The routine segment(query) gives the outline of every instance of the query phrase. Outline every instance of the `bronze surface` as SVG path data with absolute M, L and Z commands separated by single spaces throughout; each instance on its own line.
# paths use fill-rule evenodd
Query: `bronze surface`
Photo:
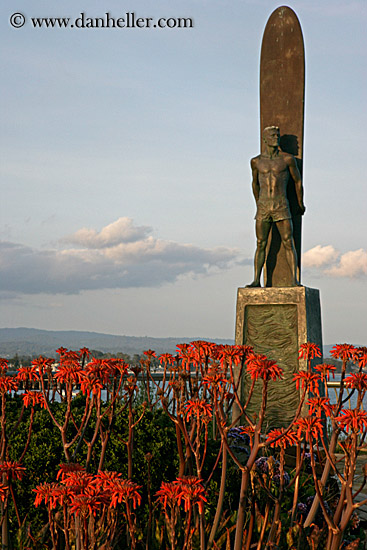
M 260 70 L 260 127 L 261 135 L 264 128 L 272 125 L 279 126 L 281 136 L 280 145 L 282 150 L 292 154 L 296 159 L 302 176 L 304 109 L 305 70 L 303 37 L 300 24 L 295 13 L 289 7 L 279 7 L 271 15 L 268 21 L 264 32 L 261 51 Z M 265 286 L 273 286 L 278 287 L 291 286 L 292 275 L 289 268 L 277 229 L 273 224 L 272 232 L 268 245 L 266 265 L 264 271 Z M 288 185 L 288 199 L 291 211 L 294 231 L 293 236 L 298 259 L 298 278 L 300 281 L 301 236 L 301 216 L 296 213 L 298 207 L 295 190 L 294 183 L 291 179 Z M 263 142 L 261 146 L 263 153 Z

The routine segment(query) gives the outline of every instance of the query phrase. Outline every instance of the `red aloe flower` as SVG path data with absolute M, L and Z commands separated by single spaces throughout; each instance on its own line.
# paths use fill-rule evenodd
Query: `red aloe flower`
M 322 364 L 315 365 L 314 370 L 321 374 L 322 380 L 328 379 L 326 380 L 330 380 L 330 375 L 331 373 L 334 379 L 335 377 L 336 366 L 330 364 L 322 363 Z
M 8 360 L 4 358 L 0 358 L 0 374 L 1 374 L 5 373 L 8 369 Z
M 356 349 L 353 345 L 345 344 L 338 344 L 340 345 L 336 345 L 332 348 L 331 353 L 332 357 L 337 358 L 335 359 L 340 359 L 343 361 L 351 361 L 353 360 L 355 355 Z
M 79 351 L 79 355 L 81 359 L 85 356 L 87 358 L 89 357 L 91 353 L 88 347 L 82 347 Z
M 227 383 L 227 379 L 224 372 L 219 365 L 211 365 L 202 380 L 203 384 L 208 386 L 213 389 L 218 388 L 221 392 Z
M 270 360 L 264 355 L 252 355 L 246 360 L 247 370 L 251 376 L 252 380 L 257 380 L 260 378 L 265 381 L 272 380 L 274 381 L 278 379 L 282 378 L 283 370 L 277 365 L 275 361 Z
M 54 359 L 50 358 L 46 358 L 42 356 L 39 356 L 39 357 L 31 362 L 33 366 L 37 368 L 39 373 L 41 374 L 51 368 L 52 364 L 54 363 Z
M 174 363 L 174 357 L 173 355 L 168 353 L 164 353 L 159 356 L 159 361 L 161 365 L 163 364 L 165 365 Z
M 81 391 L 85 396 L 85 394 L 89 394 L 91 392 L 95 395 L 99 396 L 104 386 L 102 382 L 99 379 L 92 376 L 84 375 L 81 382 L 80 387 L 81 387 Z
M 179 359 L 181 359 L 183 368 L 187 369 L 185 370 L 190 370 L 190 362 L 194 360 L 195 362 L 196 358 L 196 351 L 191 349 L 189 344 L 179 344 L 176 346 L 179 350 L 178 355 Z
M 196 417 L 197 419 L 201 418 L 204 423 L 210 421 L 212 414 L 212 405 L 208 403 L 204 400 L 196 399 L 191 399 L 186 402 L 184 406 L 185 408 L 186 417 L 188 420 L 192 416 Z
M 249 425 L 245 427 L 244 426 L 240 427 L 242 428 L 240 433 L 243 434 L 247 434 L 250 440 L 250 445 L 251 449 L 253 445 L 253 441 L 255 430 L 255 428 Z
M 340 427 L 348 432 L 351 431 L 355 433 L 363 432 L 367 427 L 367 414 L 365 411 L 358 409 L 341 409 L 341 415 L 334 419 L 339 422 Z
M 56 479 L 59 479 L 61 476 L 61 480 L 64 481 L 64 479 L 72 473 L 77 472 L 84 472 L 85 474 L 85 469 L 81 464 L 75 463 L 61 463 L 59 466 L 59 470 L 57 474 Z
M 34 489 L 31 490 L 36 493 L 36 496 L 34 504 L 37 507 L 43 503 L 48 504 L 50 509 L 56 508 L 58 500 L 55 494 L 55 489 L 59 487 L 58 483 L 52 482 L 54 483 L 44 483 L 38 486 Z
M 23 403 L 26 408 L 30 406 L 34 407 L 36 405 L 41 405 L 41 408 L 46 408 L 46 403 L 43 395 L 42 392 L 32 391 L 27 391 L 22 394 Z
M 9 487 L 4 485 L 5 484 L 0 483 L 0 499 L 3 503 L 4 502 L 7 496 Z
M 190 363 L 194 366 L 198 365 L 201 361 L 201 359 L 200 355 L 196 349 L 195 348 L 191 348 L 187 350 L 182 352 L 182 367 L 183 367 L 188 371 L 190 371 Z
M 0 476 L 4 473 L 7 477 L 8 481 L 13 480 L 21 480 L 25 474 L 26 468 L 22 466 L 19 462 L 13 461 L 5 461 L 0 464 Z
M 95 516 L 100 509 L 102 504 L 108 504 L 108 499 L 106 495 L 100 494 L 96 494 L 90 490 L 87 494 L 83 494 L 71 495 L 71 505 L 70 510 L 71 514 L 75 514 L 84 518 L 89 517 L 92 515 Z
M 130 480 L 120 479 L 115 479 L 110 481 L 109 485 L 109 489 L 111 492 L 111 506 L 116 507 L 118 503 L 124 502 L 127 504 L 131 501 L 134 509 L 141 504 L 141 496 L 138 490 L 143 487 Z
M 178 348 L 178 352 L 179 354 L 183 351 L 187 351 L 190 347 L 190 345 L 186 343 L 176 344 L 176 348 Z
M 242 350 L 236 346 L 224 345 L 226 346 L 221 346 L 218 352 L 218 359 L 223 367 L 225 364 L 232 365 L 233 362 L 236 365 L 240 365 L 243 354 Z
M 11 376 L 3 375 L 0 374 L 0 394 L 11 393 L 12 391 L 16 391 L 18 389 L 18 385 L 16 381 L 16 378 Z
M 254 355 L 254 350 L 252 346 L 248 345 L 236 345 L 235 347 L 238 349 L 241 354 L 241 361 L 243 358 L 247 358 L 250 355 Z
M 102 471 L 100 470 L 94 479 L 94 484 L 98 490 L 111 490 L 114 486 L 115 481 L 122 481 L 122 474 L 114 471 Z
M 65 354 L 65 352 L 69 351 L 66 349 L 68 348 L 65 348 L 61 346 L 61 347 L 56 350 L 56 354 L 57 353 L 61 356 Z
M 201 340 L 195 340 L 197 341 L 192 341 L 191 344 L 196 350 L 202 360 L 206 360 L 208 357 L 212 357 L 215 355 L 215 351 L 217 347 L 218 346 L 214 343 Z
M 80 355 L 78 351 L 68 350 L 70 351 L 65 351 L 60 358 L 60 363 L 65 364 L 71 364 L 78 363 L 80 359 Z
M 52 500 L 54 504 L 54 507 L 56 507 L 56 504 L 62 505 L 67 504 L 69 504 L 71 492 L 69 488 L 63 485 L 55 483 L 51 495 Z
M 240 434 L 246 434 L 250 436 L 251 438 L 254 434 L 255 430 L 255 428 L 251 426 L 245 426 L 247 427 L 242 427 Z
M 111 360 L 110 359 L 111 368 L 113 369 L 112 373 L 115 377 L 118 373 L 122 376 L 126 375 L 128 370 L 129 365 L 123 359 L 119 358 L 115 358 Z
M 178 505 L 178 497 L 181 491 L 180 485 L 175 482 L 168 483 L 162 481 L 160 490 L 156 491 L 157 501 L 164 507 L 162 508 L 166 509 L 168 505 L 171 509 Z
M 65 471 L 65 475 L 62 477 L 61 482 L 71 489 L 75 493 L 85 493 L 87 489 L 91 487 L 93 483 L 93 476 L 85 471 L 78 468 L 74 468 L 74 469 L 68 472 Z
M 33 381 L 39 379 L 39 376 L 37 372 L 37 368 L 34 366 L 30 367 L 20 367 L 19 369 L 16 377 L 18 381 L 22 381 L 23 382 L 29 380 Z
M 156 352 L 150 349 L 148 350 L 143 352 L 143 354 L 147 356 L 150 361 L 152 358 L 156 358 Z
M 367 347 L 361 347 L 357 348 L 357 356 L 358 364 L 360 368 L 365 368 L 367 365 Z
M 358 391 L 362 391 L 367 390 L 367 374 L 365 373 L 360 372 L 358 373 L 354 373 L 349 376 L 345 378 L 344 382 L 346 387 L 357 389 Z
M 299 371 L 293 375 L 293 379 L 296 383 L 296 388 L 308 389 L 310 392 L 314 393 L 319 396 L 319 389 L 318 384 L 321 379 L 319 374 L 312 373 L 305 371 Z
M 195 503 L 198 507 L 199 513 L 202 514 L 204 510 L 204 503 L 208 501 L 205 496 L 205 490 L 201 483 L 202 480 L 193 476 L 189 476 L 184 478 L 179 478 L 173 483 L 177 483 L 180 489 L 177 499 L 180 506 L 182 499 L 184 502 L 184 510 L 187 512 Z
M 114 359 L 99 359 L 93 358 L 91 362 L 86 365 L 85 370 L 85 374 L 90 380 L 97 379 L 104 385 L 109 383 L 116 370 L 116 365 Z
M 316 357 L 321 357 L 322 355 L 320 349 L 316 344 L 309 342 L 302 344 L 299 350 L 299 358 L 302 358 L 306 360 L 313 359 Z
M 270 443 L 270 447 L 280 447 L 284 449 L 295 444 L 298 440 L 296 432 L 292 430 L 287 431 L 283 428 L 279 429 L 274 429 L 269 432 L 267 438 L 266 443 Z
M 66 363 L 68 364 L 63 364 L 59 366 L 57 371 L 54 377 L 59 383 L 72 384 L 77 384 L 81 382 L 83 378 L 83 371 L 81 366 L 77 363 Z
M 309 406 L 309 414 L 311 415 L 315 413 L 320 418 L 323 411 L 329 418 L 333 414 L 334 406 L 330 404 L 329 398 L 323 397 L 314 398 L 310 398 L 307 403 Z
M 322 424 L 320 419 L 316 417 L 312 417 L 308 416 L 310 417 L 301 418 L 296 421 L 294 425 L 297 427 L 297 437 L 300 438 L 301 434 L 304 433 L 307 439 L 311 437 L 317 439 L 322 432 L 323 428 Z

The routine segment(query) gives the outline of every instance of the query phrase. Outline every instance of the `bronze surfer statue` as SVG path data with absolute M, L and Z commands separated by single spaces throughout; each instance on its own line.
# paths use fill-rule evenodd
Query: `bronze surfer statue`
M 287 197 L 287 187 L 290 176 L 294 179 L 299 211 L 302 216 L 306 210 L 303 201 L 303 189 L 301 177 L 295 158 L 291 154 L 281 151 L 279 146 L 280 136 L 279 128 L 275 126 L 269 126 L 263 130 L 263 140 L 265 144 L 265 151 L 251 160 L 252 178 L 252 187 L 257 207 L 256 218 L 256 233 L 257 245 L 254 262 L 254 281 L 247 287 L 261 287 L 260 279 L 266 256 L 266 248 L 272 223 L 276 223 L 286 255 L 286 259 L 292 274 L 292 286 L 300 286 L 297 276 L 297 255 L 294 244 L 292 218 Z

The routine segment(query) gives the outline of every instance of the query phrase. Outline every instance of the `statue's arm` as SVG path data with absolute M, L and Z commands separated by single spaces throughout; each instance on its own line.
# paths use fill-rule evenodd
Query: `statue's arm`
M 292 177 L 295 183 L 295 188 L 299 206 L 301 215 L 303 215 L 305 211 L 305 206 L 303 202 L 303 188 L 301 176 L 297 165 L 296 160 L 293 156 L 289 156 L 289 170 Z
M 252 180 L 252 188 L 254 197 L 256 202 L 257 202 L 259 198 L 260 188 L 258 177 L 257 157 L 256 157 L 252 159 L 251 160 Z

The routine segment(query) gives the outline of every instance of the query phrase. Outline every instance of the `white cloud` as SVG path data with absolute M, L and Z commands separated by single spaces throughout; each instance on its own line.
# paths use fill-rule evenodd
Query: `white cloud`
M 308 267 L 321 267 L 322 265 L 329 264 L 336 260 L 340 254 L 333 246 L 329 245 L 324 246 L 318 245 L 303 254 L 302 258 L 302 262 L 303 266 Z
M 147 226 L 133 226 L 133 220 L 127 217 L 122 217 L 114 222 L 106 226 L 99 232 L 93 229 L 87 228 L 82 228 L 75 233 L 62 239 L 62 242 L 74 244 L 83 246 L 87 248 L 98 248 L 107 247 L 121 243 L 135 242 L 146 237 L 146 235 L 152 232 L 152 228 Z
M 330 275 L 337 277 L 349 277 L 354 278 L 362 276 L 367 274 L 367 251 L 362 249 L 353 251 L 349 251 L 341 256 L 338 264 L 333 266 L 324 272 Z
M 367 275 L 367 250 L 361 249 L 346 252 L 342 254 L 330 245 L 323 246 L 318 245 L 303 254 L 302 261 L 303 266 L 307 268 L 322 268 L 322 272 L 327 275 L 334 277 L 344 277 L 355 278 Z
M 225 247 L 203 248 L 190 244 L 184 244 L 158 239 L 150 235 L 151 228 L 144 226 L 135 226 L 130 218 L 122 218 L 98 231 L 84 228 L 61 241 L 73 244 L 73 248 L 41 250 L 10 242 L 0 242 L 0 290 L 3 296 L 22 294 L 54 293 L 75 294 L 84 290 L 114 288 L 143 287 L 152 287 L 174 282 L 183 276 L 207 275 L 214 271 L 227 269 L 235 264 L 248 262 L 241 258 L 238 250 Z

